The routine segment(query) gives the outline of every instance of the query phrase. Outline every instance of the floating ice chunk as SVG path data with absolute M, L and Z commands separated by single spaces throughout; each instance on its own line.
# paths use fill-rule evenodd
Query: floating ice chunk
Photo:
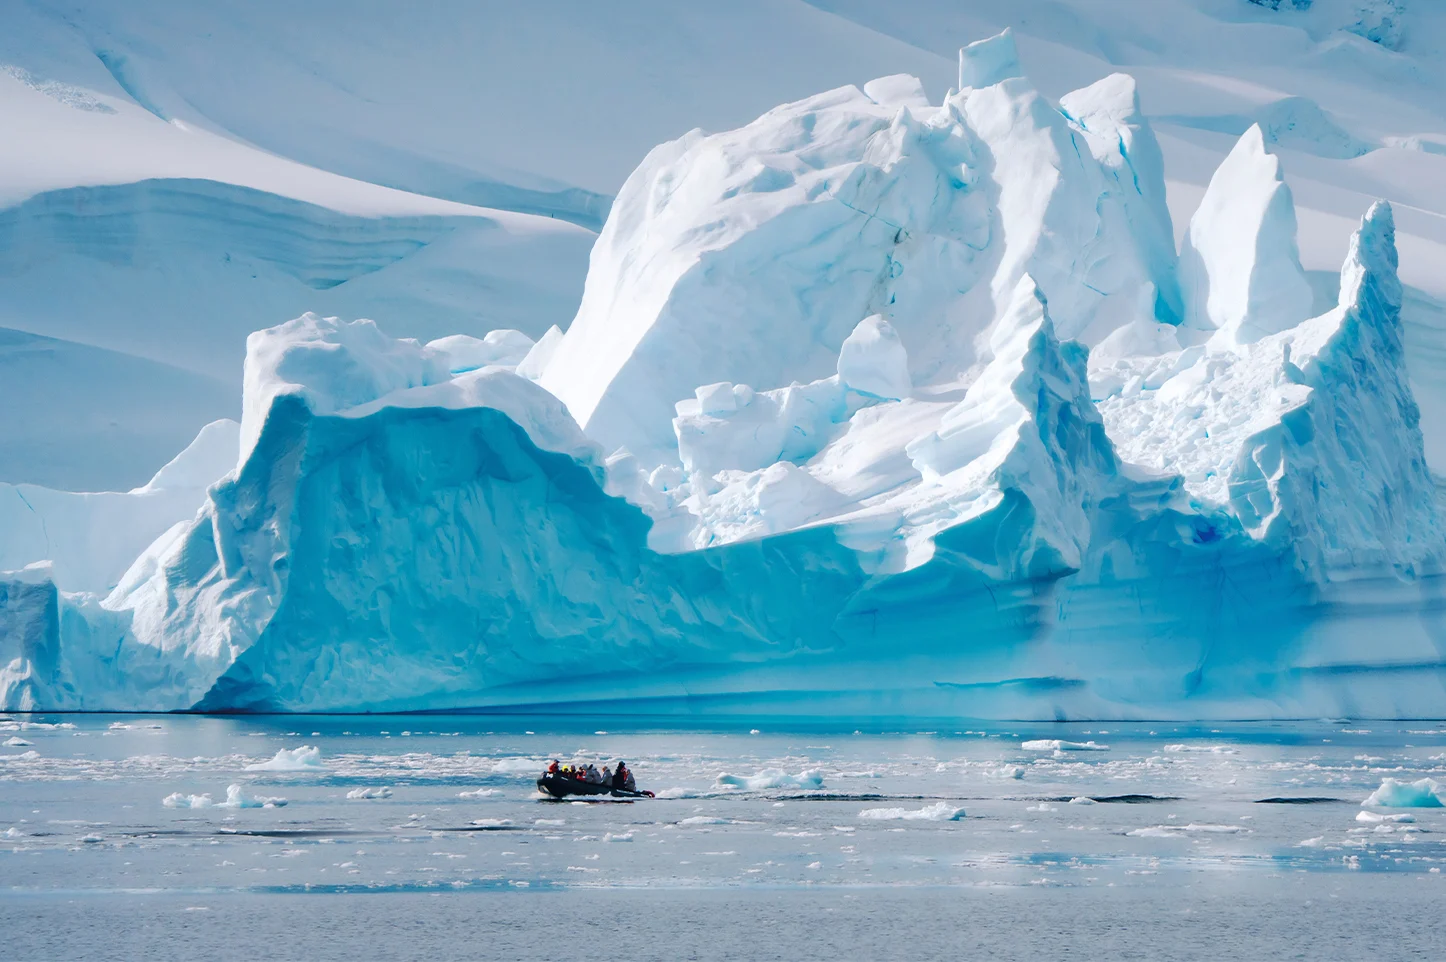
M 1297 843 L 1296 847 L 1319 848 L 1325 846 L 1325 840 L 1324 836 L 1316 836 Z
M 1028 751 L 1108 751 L 1110 746 L 1098 744 L 1092 740 L 1087 742 L 1076 742 L 1053 739 L 1025 740 L 1021 745 L 1021 749 Z
M 498 794 L 498 790 L 489 788 L 480 788 L 475 790 L 458 792 L 458 797 L 465 799 L 475 799 L 486 798 Z
M 295 749 L 280 749 L 273 758 L 265 762 L 256 763 L 245 766 L 245 771 L 316 771 L 322 768 L 320 748 L 312 746 L 302 746 Z
M 859 812 L 859 818 L 881 820 L 899 820 L 954 821 L 966 818 L 965 808 L 953 806 L 944 801 L 918 809 L 909 809 L 898 807 L 865 809 Z
M 393 791 L 388 787 L 379 787 L 377 788 L 358 788 L 348 791 L 346 797 L 349 799 L 382 799 L 391 797 Z
M 29 741 L 18 736 L 13 736 L 5 740 L 3 744 L 7 747 L 24 747 L 33 745 L 33 742 Z
M 1224 754 L 1236 754 L 1238 750 L 1219 745 L 1207 746 L 1180 744 L 1172 744 L 1164 746 L 1163 751 L 1170 753 L 1201 753 Z
M 165 797 L 162 802 L 164 807 L 175 809 L 201 809 L 214 807 L 215 802 L 209 793 L 198 795 L 176 792 Z
M 1017 50 L 1011 29 L 1006 28 L 1003 32 L 992 37 L 972 43 L 959 50 L 958 86 L 960 90 L 992 86 L 1008 79 L 1022 76 Z
M 13 759 L 18 760 L 31 761 L 40 759 L 41 757 L 40 753 L 32 749 L 11 757 Z
M 482 818 L 472 820 L 470 824 L 475 827 L 488 828 L 498 828 L 512 826 L 513 822 L 509 819 L 501 818 Z
M 541 826 L 550 826 L 554 827 L 558 826 L 562 826 L 566 824 L 566 819 L 555 819 L 539 818 L 534 821 L 534 825 Z
M 1069 804 L 1074 805 L 1092 805 L 1097 804 L 1095 799 L 1085 796 L 1078 796 L 1070 799 Z
M 1427 807 L 1431 808 L 1446 807 L 1446 790 L 1433 779 L 1425 778 L 1412 782 L 1404 782 L 1390 777 L 1383 778 L 1380 787 L 1360 803 L 1365 806 L 1405 808 L 1410 807 Z
M 623 833 L 615 833 L 609 832 L 604 834 L 602 841 L 609 843 L 616 843 L 630 842 L 634 841 L 634 833 L 631 831 Z
M 842 343 L 836 370 L 841 381 L 854 391 L 883 399 L 896 400 L 909 397 L 912 392 L 907 353 L 896 331 L 882 315 L 875 314 L 862 320 Z
M 1058 811 L 1058 807 L 1052 806 L 1045 802 L 1041 802 L 1036 805 L 1028 806 L 1026 810 L 1033 812 L 1053 812 Z
M 0 836 L 8 839 L 14 839 L 24 837 L 25 833 L 21 831 L 17 828 L 12 826 L 2 833 L 0 833 Z
M 791 775 L 780 769 L 767 769 L 750 776 L 738 776 L 725 773 L 717 776 L 716 783 L 722 787 L 757 791 L 766 789 L 783 788 L 818 789 L 823 787 L 823 772 L 816 770 L 806 770 L 796 775 Z
M 227 787 L 227 797 L 225 801 L 216 803 L 214 807 L 228 809 L 256 809 L 285 807 L 288 803 L 287 799 L 281 797 L 251 796 L 245 794 L 241 785 L 233 784 Z
M 726 818 L 711 816 L 692 816 L 681 820 L 676 824 L 689 827 L 732 824 L 732 821 Z
M 1407 813 L 1384 814 L 1361 810 L 1356 815 L 1355 820 L 1364 823 L 1413 823 L 1417 820 L 1414 815 Z
M 527 774 L 536 775 L 541 773 L 547 764 L 537 759 L 527 758 L 503 758 L 494 763 L 493 770 L 494 774 Z
M 1186 834 L 1202 833 L 1207 834 L 1234 834 L 1249 830 L 1243 826 L 1189 823 L 1185 825 L 1159 825 L 1132 830 L 1124 833 L 1128 836 L 1139 837 L 1182 837 Z

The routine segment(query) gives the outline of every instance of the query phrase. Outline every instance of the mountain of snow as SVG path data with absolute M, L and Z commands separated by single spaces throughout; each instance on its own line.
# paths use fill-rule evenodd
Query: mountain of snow
M 1214 176 L 1177 258 L 1160 148 L 1129 77 L 1112 76 L 1052 102 L 1022 76 L 1015 37 L 1007 31 L 960 51 L 957 89 L 932 106 L 918 83 L 896 76 L 787 103 L 736 131 L 688 134 L 651 152 L 618 195 L 595 247 L 579 313 L 569 329 L 394 339 L 377 323 L 307 315 L 248 337 L 240 427 L 222 446 L 205 439 L 151 484 L 179 515 L 116 580 L 98 558 L 34 545 L 4 556 L 0 707 L 332 711 L 574 706 L 577 710 L 1028 717 L 1230 717 L 1430 714 L 1444 692 L 1432 625 L 1446 549 L 1407 360 L 1396 224 L 1389 204 L 1373 204 L 1350 239 L 1334 307 L 1324 312 L 1300 262 L 1293 199 L 1259 129 L 1248 130 Z M 57 496 L 50 510 L 83 531 L 82 507 Z

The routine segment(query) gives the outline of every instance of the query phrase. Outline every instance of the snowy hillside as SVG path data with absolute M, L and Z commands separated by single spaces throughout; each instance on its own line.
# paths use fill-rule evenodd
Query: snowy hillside
M 0 706 L 104 709 L 381 710 L 541 705 L 559 697 L 596 709 L 1019 716 L 1226 717 L 1432 714 L 1446 693 L 1433 620 L 1446 550 L 1435 476 L 1446 469 L 1445 198 L 1429 186 L 1446 164 L 1446 116 L 1439 105 L 1446 12 L 1392 0 L 1169 0 L 1143 22 L 1124 2 L 1021 3 L 1002 15 L 965 3 L 888 12 L 845 3 L 744 5 L 728 16 L 637 6 L 638 28 L 582 8 L 480 22 L 462 7 L 399 20 L 380 6 L 331 35 L 321 6 L 293 16 L 283 40 L 264 29 L 269 5 L 239 5 L 224 18 L 155 1 L 127 9 L 26 7 L 10 17 L 30 43 L 0 40 L 0 95 L 25 136 L 0 148 L 0 307 L 9 409 L 0 512 Z M 221 48 L 252 72 L 244 91 L 200 69 Z M 752 71 L 760 37 L 811 52 Z M 555 110 L 522 109 L 521 77 Z

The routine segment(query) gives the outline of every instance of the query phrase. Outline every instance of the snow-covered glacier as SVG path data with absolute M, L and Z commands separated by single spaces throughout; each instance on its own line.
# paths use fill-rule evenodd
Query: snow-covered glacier
M 1393 215 L 1383 202 L 1364 212 L 1342 269 L 1337 304 L 1322 312 L 1298 257 L 1293 197 L 1260 129 L 1249 129 L 1215 175 L 1178 251 L 1165 198 L 1165 165 L 1130 78 L 1118 73 L 1051 103 L 1029 84 L 1008 31 L 960 51 L 958 87 L 932 105 L 915 78 L 898 75 L 784 104 L 736 131 L 688 134 L 653 150 L 624 185 L 593 250 L 581 308 L 567 332 L 394 340 L 372 323 L 307 315 L 249 338 L 235 460 L 172 501 L 188 507 L 121 575 L 106 577 L 71 543 L 7 550 L 0 580 L 0 705 L 12 708 L 333 711 L 478 709 L 815 714 L 887 717 L 1234 717 L 1439 714 L 1446 691 L 1446 545 L 1405 362 Z

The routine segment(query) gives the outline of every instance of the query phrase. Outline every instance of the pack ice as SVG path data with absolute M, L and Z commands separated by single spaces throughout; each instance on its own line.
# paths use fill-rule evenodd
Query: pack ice
M 1364 214 L 1342 269 L 1338 303 L 1317 317 L 1297 253 L 1292 195 L 1258 128 L 1247 132 L 1216 174 L 1176 254 L 1160 152 L 1128 76 L 1114 75 L 1050 103 L 1024 79 L 1009 32 L 961 50 L 958 88 L 932 105 L 915 78 L 894 76 L 780 106 L 737 131 L 689 134 L 654 149 L 625 183 L 593 251 L 581 308 L 567 332 L 397 341 L 369 323 L 308 315 L 250 336 L 237 457 L 187 500 L 180 524 L 155 517 L 155 540 L 118 576 L 74 539 L 7 550 L 0 591 L 0 704 L 7 708 L 334 711 L 546 706 L 588 711 L 1041 717 L 1230 717 L 1439 714 L 1442 531 L 1403 355 L 1392 210 L 1380 202 Z M 100 537 L 122 525 L 115 513 L 47 501 L 50 514 Z

